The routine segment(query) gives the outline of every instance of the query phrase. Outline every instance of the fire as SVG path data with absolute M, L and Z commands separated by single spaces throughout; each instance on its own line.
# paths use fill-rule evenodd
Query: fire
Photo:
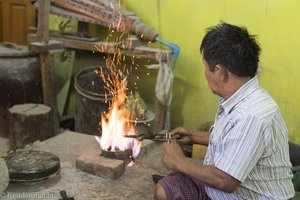
M 124 151 L 128 149 L 132 149 L 132 156 L 133 158 L 137 157 L 140 151 L 140 143 L 137 139 L 125 137 L 127 135 L 133 136 L 137 134 L 132 123 L 129 122 L 130 116 L 130 111 L 126 109 L 125 104 L 126 96 L 125 94 L 126 84 L 127 83 L 123 82 L 118 90 L 118 92 L 113 99 L 112 105 L 109 110 L 109 113 L 105 114 L 104 112 L 102 115 L 101 125 L 102 127 L 102 133 L 101 138 L 96 136 L 97 141 L 99 142 L 102 149 L 112 151 Z
M 102 131 L 101 137 L 96 136 L 96 138 L 103 150 L 114 151 L 124 151 L 128 149 L 132 149 L 132 158 L 137 157 L 140 151 L 140 147 L 141 143 L 135 138 L 124 136 L 128 135 L 132 136 L 137 134 L 132 123 L 130 121 L 130 111 L 125 107 L 127 85 L 126 78 L 123 78 L 130 73 L 129 72 L 125 63 L 122 67 L 122 62 L 125 61 L 125 56 L 122 55 L 119 45 L 115 45 L 113 46 L 109 45 L 109 37 L 113 37 L 115 32 L 113 28 L 117 30 L 124 30 L 125 23 L 121 23 L 124 17 L 119 11 L 115 12 L 113 4 L 110 4 L 112 10 L 113 10 L 115 21 L 109 27 L 109 34 L 105 41 L 105 44 L 98 44 L 94 47 L 100 52 L 107 52 L 111 53 L 106 58 L 106 67 L 100 67 L 100 70 L 96 72 L 105 84 L 104 88 L 108 91 L 108 94 L 113 96 L 113 99 L 109 109 L 108 113 L 102 113 L 101 123 Z M 123 32 L 118 36 L 114 36 L 113 41 L 117 44 L 121 44 L 127 34 Z M 107 69 L 105 73 L 102 68 Z M 119 6 L 121 5 L 119 1 Z

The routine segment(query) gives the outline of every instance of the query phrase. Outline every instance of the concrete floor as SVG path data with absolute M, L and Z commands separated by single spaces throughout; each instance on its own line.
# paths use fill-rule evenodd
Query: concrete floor
M 61 198 L 60 193 L 61 190 L 66 190 L 67 194 L 73 197 L 77 200 L 87 200 L 92 199 L 111 200 L 130 199 L 135 200 L 153 199 L 153 194 L 155 185 L 152 179 L 152 174 L 157 174 L 164 175 L 168 173 L 167 169 L 161 164 L 160 156 L 161 150 L 161 144 L 153 144 L 149 150 L 139 155 L 134 166 L 126 169 L 125 173 L 118 179 L 113 181 L 109 180 L 86 173 L 76 168 L 75 163 L 75 159 L 82 154 L 93 150 L 100 147 L 93 136 L 69 131 L 64 131 L 64 132 L 54 137 L 27 148 L 41 150 L 56 154 L 61 159 L 61 169 L 60 174 L 45 181 L 27 184 L 22 184 L 10 183 L 4 195 L 1 199 L 23 199 L 19 197 L 30 199 L 42 199 L 57 200 Z

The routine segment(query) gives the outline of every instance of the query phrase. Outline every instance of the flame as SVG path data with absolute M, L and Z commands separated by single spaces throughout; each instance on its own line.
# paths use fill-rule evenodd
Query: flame
M 122 87 L 118 89 L 118 92 L 113 99 L 112 105 L 109 110 L 109 113 L 105 114 L 104 112 L 102 115 L 101 125 L 102 127 L 102 133 L 101 138 L 96 138 L 100 145 L 102 149 L 112 151 L 124 151 L 128 149 L 132 149 L 132 157 L 135 158 L 137 157 L 140 151 L 140 143 L 137 139 L 133 138 L 128 138 L 124 136 L 129 135 L 135 135 L 137 134 L 132 123 L 129 122 L 130 116 L 130 111 L 126 109 L 125 104 L 126 96 L 125 94 L 126 84 L 124 81 L 120 86 Z
M 115 45 L 111 46 L 109 42 L 109 37 L 113 37 L 115 32 L 113 28 L 117 30 L 125 30 L 124 15 L 118 11 L 115 12 L 115 7 L 111 2 L 109 7 L 113 10 L 115 21 L 109 27 L 109 33 L 104 43 L 100 43 L 94 46 L 100 52 L 108 52 L 109 54 L 106 58 L 106 67 L 100 67 L 99 71 L 94 71 L 97 73 L 104 83 L 104 87 L 108 92 L 107 96 L 113 96 L 108 113 L 102 113 L 101 121 L 102 133 L 101 137 L 96 136 L 96 139 L 103 150 L 116 151 L 124 151 L 128 149 L 132 149 L 132 158 L 136 158 L 140 151 L 141 143 L 135 138 L 124 137 L 127 135 L 137 135 L 133 125 L 130 121 L 130 111 L 126 108 L 125 104 L 127 96 L 126 95 L 127 86 L 126 75 L 130 75 L 125 63 L 123 66 L 123 70 L 121 70 L 122 64 L 125 60 L 125 56 L 121 54 L 121 50 L 119 45 Z M 114 38 L 115 44 L 119 44 L 128 35 L 123 32 L 122 34 Z M 134 64 L 134 58 L 133 56 L 132 64 Z M 108 69 L 104 72 L 102 69 Z

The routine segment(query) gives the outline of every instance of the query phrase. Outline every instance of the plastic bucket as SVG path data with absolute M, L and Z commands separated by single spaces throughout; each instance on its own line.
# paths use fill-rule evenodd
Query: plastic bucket
M 95 70 L 99 70 L 101 67 L 90 67 L 82 70 L 76 74 L 74 84 L 77 94 L 76 110 L 75 119 L 75 131 L 79 132 L 93 135 L 97 135 L 100 131 L 99 130 L 99 123 L 101 119 L 101 114 L 108 111 L 109 106 L 111 103 L 113 95 L 109 95 L 105 94 L 104 82 L 102 80 L 95 72 Z M 108 68 L 102 67 L 104 74 L 109 73 Z

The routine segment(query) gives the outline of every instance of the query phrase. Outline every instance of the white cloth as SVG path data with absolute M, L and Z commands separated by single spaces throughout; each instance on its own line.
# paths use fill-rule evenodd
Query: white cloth
M 148 68 L 151 69 L 158 69 L 158 74 L 157 76 L 155 90 L 156 96 L 159 101 L 162 105 L 168 106 L 171 104 L 172 94 L 172 89 L 173 81 L 174 77 L 172 71 L 174 67 L 176 59 L 177 58 L 171 57 L 173 56 L 166 52 L 161 52 L 163 53 L 158 53 L 156 54 L 156 58 L 159 63 L 158 65 L 149 65 Z M 162 55 L 166 55 L 166 58 L 163 58 Z

